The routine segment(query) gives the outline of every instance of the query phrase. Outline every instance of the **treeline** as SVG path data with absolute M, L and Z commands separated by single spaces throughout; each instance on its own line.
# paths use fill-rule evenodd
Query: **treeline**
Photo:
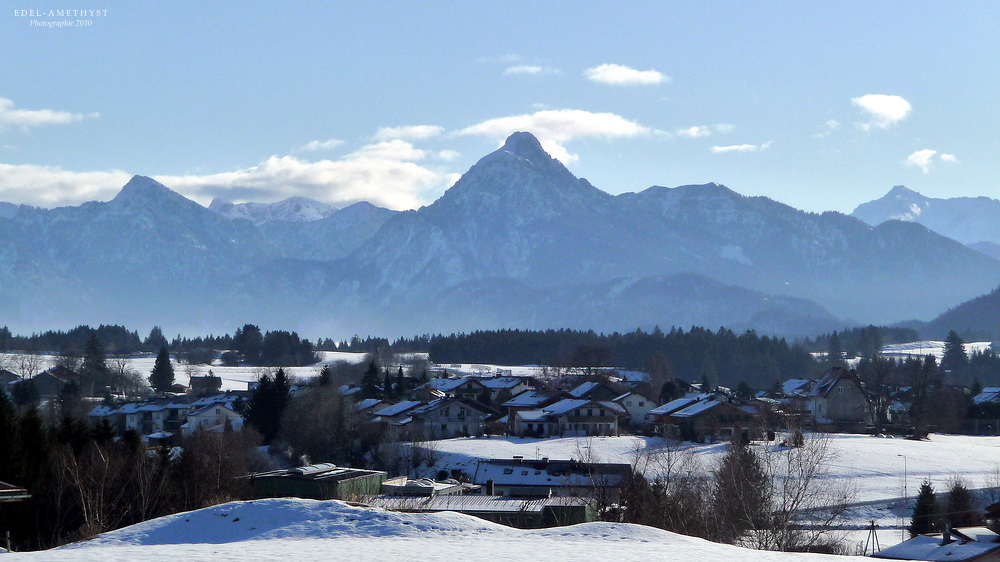
M 515 330 L 483 331 L 432 337 L 430 344 L 430 361 L 441 364 L 464 362 L 509 365 L 535 364 L 568 367 L 612 367 L 650 372 L 654 379 L 661 378 L 668 380 L 677 378 L 690 382 L 706 381 L 711 385 L 734 386 L 743 381 L 756 388 L 768 388 L 780 380 L 817 375 L 823 366 L 815 361 L 803 345 L 791 345 L 784 339 L 758 335 L 751 330 L 739 335 L 723 327 L 716 331 L 694 327 L 687 331 L 676 327 L 665 333 L 657 328 L 648 333 L 641 330 L 628 333 L 599 334 L 592 331 L 558 330 L 537 331 Z
M 8 530 L 14 550 L 34 550 L 48 548 L 89 537 L 95 534 L 161 516 L 252 496 L 248 480 L 239 477 L 264 467 L 256 449 L 261 437 L 252 431 L 218 433 L 199 432 L 180 441 L 180 447 L 148 453 L 138 433 L 129 430 L 120 438 L 116 438 L 114 428 L 106 421 L 91 427 L 84 418 L 66 415 L 54 426 L 46 425 L 35 407 L 16 409 L 4 393 L 0 392 L 0 480 L 28 488 L 32 498 L 21 502 L 5 503 L 0 513 L 0 529 Z
M 802 345 L 811 351 L 827 351 L 832 348 L 838 348 L 850 357 L 869 357 L 881 350 L 882 346 L 917 341 L 921 339 L 917 331 L 911 328 L 878 326 L 869 325 L 865 327 L 858 327 L 843 331 L 821 334 L 813 338 L 807 338 L 801 341 Z

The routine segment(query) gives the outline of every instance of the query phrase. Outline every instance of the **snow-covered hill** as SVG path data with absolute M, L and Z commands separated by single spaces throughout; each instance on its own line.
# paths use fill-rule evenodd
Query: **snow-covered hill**
M 289 499 L 273 499 L 248 502 L 235 502 L 157 519 L 105 534 L 94 539 L 50 551 L 5 555 L 12 560 L 105 561 L 110 559 L 155 561 L 286 560 L 290 559 L 364 561 L 424 560 L 491 560 L 514 561 L 565 560 L 671 561 L 714 560 L 820 562 L 832 560 L 829 556 L 756 551 L 718 544 L 639 525 L 596 523 L 537 530 L 521 530 L 500 526 L 469 516 L 454 513 L 406 514 L 348 505 L 342 502 Z M 860 562 L 864 558 L 844 557 L 837 560 Z
M 230 219 L 237 218 L 247 219 L 259 226 L 266 223 L 278 221 L 289 222 L 307 222 L 321 219 L 330 216 L 336 212 L 337 208 L 327 204 L 304 197 L 295 196 L 273 203 L 261 203 L 251 202 L 234 204 L 217 198 L 210 203 L 209 209 Z

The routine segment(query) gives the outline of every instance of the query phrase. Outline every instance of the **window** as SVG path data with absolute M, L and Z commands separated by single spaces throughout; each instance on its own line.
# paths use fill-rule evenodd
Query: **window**
M 581 411 L 582 410 L 578 409 L 575 412 L 576 417 L 581 415 Z
M 513 473 L 513 469 L 509 468 L 505 468 L 503 471 L 504 476 L 505 475 L 509 475 Z
M 639 401 L 638 404 L 639 407 L 644 407 L 644 401 Z
M 441 414 L 445 417 L 449 417 L 450 415 L 450 407 L 448 407 L 443 410 L 443 414 Z
M 602 409 L 600 409 L 598 413 L 599 416 L 603 417 L 605 414 L 604 410 Z
M 593 416 L 593 410 L 589 408 L 587 410 L 587 416 Z
M 523 470 L 521 473 L 521 475 L 526 476 L 528 475 L 528 471 L 527 470 Z

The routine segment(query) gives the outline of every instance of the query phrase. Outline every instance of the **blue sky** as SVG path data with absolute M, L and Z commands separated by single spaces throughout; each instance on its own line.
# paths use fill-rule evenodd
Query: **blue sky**
M 610 193 L 715 181 L 746 195 L 763 195 L 808 211 L 849 211 L 900 183 L 932 197 L 1000 196 L 998 81 L 1000 3 L 848 2 L 272 2 L 121 2 L 82 0 L 71 2 L 4 2 L 0 20 L 0 200 L 49 207 L 112 198 L 132 174 L 150 175 L 205 205 L 216 195 L 232 201 L 273 201 L 297 194 L 343 206 L 362 199 L 400 210 L 429 203 L 513 130 L 530 130 L 575 173 Z M 99 16 L 57 17 L 47 12 L 62 9 L 107 10 Z M 57 21 L 92 20 L 89 26 L 48 27 Z

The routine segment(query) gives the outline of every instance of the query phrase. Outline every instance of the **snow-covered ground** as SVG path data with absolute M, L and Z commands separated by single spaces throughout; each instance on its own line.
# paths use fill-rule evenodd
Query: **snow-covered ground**
M 3 559 L 78 562 L 117 560 L 169 561 L 282 560 L 339 560 L 364 561 L 411 560 L 493 560 L 514 561 L 563 560 L 672 561 L 716 560 L 814 562 L 834 560 L 826 555 L 781 553 L 741 549 L 638 525 L 595 523 L 538 530 L 513 529 L 456 513 L 408 514 L 351 506 L 341 502 L 292 499 L 274 499 L 231 503 L 157 519 L 101 535 L 92 540 L 45 552 L 6 554 Z M 862 562 L 863 558 L 846 557 L 837 560 Z
M 898 543 L 901 539 L 900 527 L 908 523 L 915 496 L 923 479 L 930 480 L 937 491 L 945 491 L 951 479 L 961 477 L 970 489 L 997 487 L 1000 474 L 1000 437 L 961 436 L 932 434 L 927 441 L 883 438 L 861 435 L 829 435 L 829 460 L 825 480 L 832 486 L 846 486 L 853 490 L 855 505 L 840 523 L 847 529 L 864 529 L 874 520 L 881 530 L 878 535 L 883 546 Z M 623 436 L 613 437 L 534 439 L 508 437 L 462 438 L 434 441 L 427 445 L 438 458 L 433 467 L 424 467 L 421 475 L 432 476 L 439 470 L 460 469 L 473 476 L 480 458 L 508 458 L 521 455 L 525 458 L 588 459 L 594 462 L 612 462 L 633 463 L 640 452 L 654 459 L 666 455 L 663 441 L 657 438 Z M 690 452 L 696 461 L 695 470 L 706 472 L 712 469 L 727 447 L 723 444 L 706 445 L 682 444 L 679 449 Z M 782 454 L 782 447 L 756 445 L 756 449 L 764 455 Z M 983 502 L 1000 500 L 997 494 L 984 491 L 979 494 Z M 850 541 L 856 542 L 865 540 L 866 531 L 850 532 Z M 658 464 L 654 462 L 644 465 L 648 476 L 655 476 Z
M 244 366 L 232 367 L 220 365 L 190 365 L 172 360 L 175 373 L 175 382 L 187 385 L 190 376 L 206 376 L 210 369 L 214 375 L 222 378 L 222 390 L 248 390 L 248 383 L 257 381 L 262 374 L 274 372 L 275 368 Z M 362 353 L 336 352 L 322 351 L 317 353 L 322 361 L 316 364 L 302 367 L 284 367 L 285 372 L 294 379 L 306 380 L 317 376 L 324 365 L 342 361 L 353 364 L 361 363 L 367 355 Z M 155 355 L 133 357 L 129 359 L 129 368 L 145 376 L 152 372 L 155 361 Z M 35 373 L 48 369 L 56 364 L 58 357 L 53 355 L 39 355 Z M 6 365 L 9 370 L 18 373 L 19 360 L 15 354 L 0 354 L 0 366 Z
M 933 355 L 939 360 L 943 357 L 945 344 L 945 341 L 937 341 L 930 340 L 926 341 L 921 341 L 887 345 L 882 348 L 881 355 L 889 357 L 902 358 L 913 357 L 922 358 L 928 355 Z M 968 342 L 963 345 L 966 353 L 970 355 L 974 353 L 981 353 L 989 350 L 991 346 L 991 342 Z

